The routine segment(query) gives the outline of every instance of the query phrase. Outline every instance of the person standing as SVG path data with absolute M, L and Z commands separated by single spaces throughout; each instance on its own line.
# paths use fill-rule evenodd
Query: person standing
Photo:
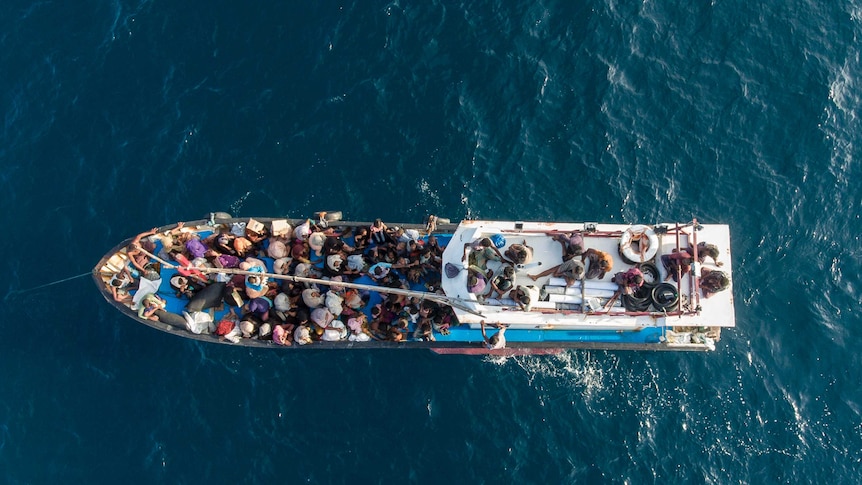
M 499 323 L 493 325 L 500 329 L 498 332 L 490 337 L 487 337 L 485 330 L 485 321 L 481 320 L 481 327 L 485 349 L 491 350 L 502 349 L 506 347 L 505 331 L 507 327 L 499 324 Z

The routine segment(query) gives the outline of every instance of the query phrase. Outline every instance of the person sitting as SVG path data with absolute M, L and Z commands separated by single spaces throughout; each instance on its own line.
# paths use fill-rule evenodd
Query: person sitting
M 345 274 L 351 274 L 368 273 L 370 267 L 369 262 L 364 254 L 352 254 L 347 257 L 346 267 L 347 265 L 347 268 L 343 270 Z
M 349 246 L 338 236 L 329 235 L 325 237 L 322 248 L 322 255 L 325 256 L 352 252 L 353 248 Z
M 396 244 L 396 252 L 399 257 L 414 258 L 418 253 L 418 247 L 415 240 L 411 240 L 405 241 L 401 241 Z
M 487 262 L 492 260 L 495 261 L 500 261 L 504 259 L 503 256 L 490 239 L 486 237 L 469 244 L 464 244 L 464 252 L 462 258 L 462 262 L 467 259 L 467 252 L 470 248 L 470 255 L 469 264 L 477 266 L 483 270 L 487 269 Z
M 280 237 L 271 237 L 269 240 L 269 245 L 266 250 L 267 256 L 275 260 L 288 257 L 291 249 L 289 246 L 290 241 Z
M 173 257 L 177 264 L 177 270 L 181 275 L 191 279 L 203 285 L 205 285 L 209 283 L 207 276 L 196 267 L 192 263 L 183 253 L 178 252 L 173 254 Z
M 415 259 L 417 260 L 419 264 L 423 269 L 423 271 L 434 270 L 436 265 L 432 262 L 433 254 L 431 248 L 423 247 L 418 251 Z
M 479 267 L 472 265 L 468 267 L 468 280 L 467 282 L 468 292 L 476 295 L 481 300 L 487 285 L 487 279 L 494 274 L 489 269 L 487 274 Z
M 159 321 L 158 317 L 155 315 L 157 311 L 165 308 L 167 304 L 166 301 L 154 293 L 149 293 L 143 297 L 139 305 L 138 312 L 138 317 L 144 319 Z
M 306 307 L 313 309 L 320 308 L 325 305 L 325 297 L 322 296 L 320 292 L 316 287 L 311 287 L 313 288 L 308 288 L 302 291 L 302 300 Z
M 184 249 L 184 242 L 179 242 L 183 233 L 184 223 L 179 221 L 174 228 L 166 232 L 158 233 L 152 237 L 161 242 L 162 247 L 157 254 L 159 258 L 167 260 L 172 259 L 175 253 L 180 252 Z
M 303 263 L 310 263 L 310 249 L 308 245 L 307 241 L 296 239 L 291 246 L 291 253 L 290 255 L 295 261 Z
M 233 342 L 234 340 L 238 341 L 240 332 L 239 325 L 239 318 L 233 309 L 231 308 L 229 313 L 227 314 L 216 324 L 215 335 L 225 338 Z
M 281 291 L 287 295 L 290 308 L 296 308 L 300 303 L 302 292 L 305 288 L 303 284 L 298 282 L 285 280 L 281 285 Z
M 568 234 L 556 234 L 552 236 L 552 239 L 560 243 L 562 247 L 562 256 L 564 261 L 580 255 L 584 252 L 584 242 L 583 237 L 580 231 L 574 231 Z
M 506 258 L 513 263 L 518 265 L 531 263 L 533 256 L 533 251 L 532 247 L 526 245 L 526 239 L 523 244 L 516 243 L 509 246 L 504 253 L 505 258 Z
M 200 285 L 190 283 L 188 278 L 177 274 L 170 279 L 170 285 L 174 291 L 177 298 L 185 297 L 191 299 L 194 295 L 201 287 Z
M 730 281 L 726 273 L 722 271 L 709 269 L 710 268 L 702 268 L 701 272 L 700 287 L 705 298 L 708 298 L 714 294 L 728 288 L 730 284 Z
M 368 229 L 364 227 L 359 227 L 356 231 L 354 235 L 353 248 L 349 253 L 356 254 L 362 254 L 367 247 L 369 241 Z
M 295 310 L 293 315 L 287 319 L 287 323 L 292 323 L 297 326 L 310 326 L 310 315 L 308 310 L 304 308 L 299 308 Z
M 602 279 L 606 273 L 611 271 L 613 267 L 613 261 L 610 255 L 606 252 L 590 248 L 585 251 L 581 256 L 581 262 L 588 262 L 585 279 Z
M 313 342 L 311 335 L 311 331 L 307 323 L 302 325 L 297 325 L 294 332 L 294 341 L 299 345 L 307 345 Z
M 324 300 L 324 304 L 329 311 L 336 317 L 338 317 L 343 313 L 344 309 L 343 299 L 337 291 L 332 287 L 325 295 Z
M 215 235 L 211 245 L 215 250 L 222 254 L 236 256 L 236 251 L 234 248 L 234 241 L 236 237 L 228 231 L 225 230 Z
M 346 289 L 342 295 L 343 300 L 345 305 L 347 309 L 355 313 L 360 311 L 362 307 L 366 306 L 366 302 L 363 298 L 359 291 L 355 289 Z
M 254 247 L 252 241 L 245 237 L 236 237 L 233 242 L 234 251 L 236 256 L 240 258 L 244 258 L 252 254 Z
M 132 289 L 132 285 L 134 279 L 129 270 L 128 267 L 124 266 L 121 271 L 112 276 L 108 283 L 108 287 L 110 288 L 114 301 L 122 303 L 128 303 L 132 301 L 132 296 L 128 291 Z
M 316 278 L 320 275 L 314 266 L 308 263 L 298 263 L 294 268 L 293 272 L 294 276 L 306 278 Z M 313 283 L 306 282 L 302 283 L 305 287 L 310 287 Z
M 619 286 L 619 290 L 622 294 L 631 295 L 644 284 L 643 274 L 639 268 L 634 267 L 624 272 L 619 272 L 615 274 L 613 281 Z
M 388 330 L 388 322 L 384 318 L 382 304 L 377 304 L 371 308 L 371 320 L 369 323 L 369 328 L 374 336 L 379 340 L 385 340 Z
M 318 231 L 314 231 L 307 237 L 307 243 L 310 249 L 314 252 L 315 260 L 323 255 L 323 246 L 326 241 L 327 237 L 323 232 Z
M 295 227 L 293 231 L 293 236 L 296 240 L 304 243 L 312 232 L 312 224 L 310 219 L 306 218 L 304 222 Z
M 439 241 L 437 237 L 432 235 L 428 239 L 425 248 L 432 250 L 432 256 L 438 258 L 442 256 L 444 249 L 445 248 L 440 246 Z
M 294 324 L 283 324 L 281 325 L 275 325 L 272 330 L 272 339 L 275 344 L 284 346 L 288 346 L 292 345 L 291 341 L 293 337 Z M 300 345 L 304 345 L 301 342 Z
M 259 230 L 252 230 L 247 226 L 245 230 L 245 237 L 254 245 L 260 245 L 268 236 L 268 232 L 265 226 L 260 228 Z
M 498 323 L 491 325 L 500 328 L 498 332 L 489 338 L 487 337 L 485 329 L 485 321 L 481 320 L 481 330 L 485 348 L 491 350 L 504 349 L 506 346 L 505 332 L 507 327 Z
M 263 276 L 266 268 L 261 265 L 251 263 L 247 260 L 240 265 L 240 269 L 255 274 L 248 274 L 245 278 L 245 291 L 247 296 L 251 299 L 265 296 L 269 290 L 267 277 Z
M 409 322 L 406 317 L 402 317 L 394 321 L 393 321 L 389 327 L 389 340 L 398 342 L 406 340 L 406 333 L 408 330 Z
M 322 271 L 323 275 L 332 277 L 335 276 L 339 276 L 345 273 L 344 262 L 344 255 L 337 253 L 325 257 L 325 263 Z
M 411 263 L 400 262 L 402 263 L 379 262 L 370 267 L 368 270 L 368 275 L 377 281 L 384 280 L 389 275 L 392 269 L 402 269 L 411 266 Z
M 389 233 L 389 237 L 392 242 L 397 243 L 401 242 L 405 242 L 409 239 L 406 235 L 404 229 L 399 226 L 395 226 Z
M 582 280 L 584 277 L 584 264 L 580 261 L 573 258 L 566 260 L 561 264 L 536 275 L 528 275 L 534 282 L 539 278 L 550 275 L 554 277 L 561 277 L 565 279 L 567 286 L 571 286 L 578 280 Z
M 197 233 L 192 232 L 184 235 L 186 237 L 181 237 L 180 240 L 182 241 L 186 251 L 192 259 L 203 258 L 210 255 L 211 250 L 204 241 L 202 241 Z
M 251 314 L 249 314 L 244 316 L 242 320 L 239 324 L 240 332 L 242 338 L 249 339 L 255 338 L 258 335 L 260 327 L 262 323 L 260 319 Z
M 369 228 L 371 242 L 376 245 L 380 245 L 384 244 L 389 241 L 387 233 L 388 228 L 385 223 L 383 223 L 381 219 L 377 218 L 372 224 Z
M 315 325 L 315 331 L 321 340 L 328 341 L 334 341 L 346 339 L 348 332 L 345 325 L 339 320 L 325 307 L 314 309 L 311 313 L 311 320 Z
M 407 280 L 412 283 L 416 284 L 420 283 L 424 274 L 424 271 L 421 266 L 417 267 L 412 267 L 407 270 Z
M 249 302 L 244 305 L 242 309 L 247 314 L 251 314 L 255 315 L 265 322 L 269 319 L 270 310 L 273 305 L 271 299 L 264 297 L 257 297 L 249 300 Z
M 372 278 L 376 280 L 382 280 L 388 275 L 391 270 L 392 264 L 385 262 L 380 262 L 375 264 L 368 269 L 368 275 Z
M 272 340 L 272 325 L 269 323 L 261 323 L 258 328 L 258 332 L 257 337 L 258 340 Z
M 158 228 L 154 228 L 149 231 L 143 232 L 137 235 L 130 243 L 127 248 L 127 256 L 134 267 L 142 274 L 146 273 L 146 267 L 150 261 L 150 257 L 146 252 L 151 252 L 156 248 L 149 240 L 143 243 L 143 238 L 154 235 L 158 232 Z M 178 223 L 178 227 L 182 227 L 182 223 Z
M 490 282 L 491 286 L 491 290 L 488 295 L 488 298 L 493 298 L 498 294 L 500 299 L 504 298 L 505 294 L 513 289 L 515 280 L 515 275 L 514 268 L 507 264 L 503 269 L 502 273 L 492 278 Z
M 349 341 L 364 342 L 369 341 L 376 338 L 369 329 L 367 323 L 367 318 L 365 314 L 360 312 L 355 317 L 348 319 L 347 326 L 351 332 L 348 338 Z
M 609 309 L 620 295 L 632 295 L 644 284 L 643 274 L 640 269 L 634 267 L 624 272 L 617 272 L 614 276 L 613 280 L 619 287 L 604 307 L 605 310 Z
M 426 317 L 427 318 L 421 318 L 416 325 L 416 328 L 413 335 L 414 339 L 425 341 L 437 341 L 433 334 L 432 323 L 431 319 Z
M 661 257 L 661 262 L 668 274 L 665 278 L 665 280 L 672 278 L 674 281 L 679 282 L 680 277 L 690 272 L 691 266 L 693 259 L 690 253 L 684 250 L 678 252 L 675 248 L 672 253 L 663 255 Z
M 715 245 L 704 242 L 697 243 L 697 258 L 699 263 L 703 264 L 708 256 L 712 258 L 716 265 L 719 267 L 723 266 L 723 262 L 718 261 L 720 253 L 718 247 Z M 688 249 L 688 253 L 692 255 L 694 254 L 694 248 L 690 247 Z
M 514 289 L 510 291 L 509 296 L 519 307 L 523 311 L 530 311 L 532 301 L 532 297 L 530 293 L 526 287 L 519 285 Z

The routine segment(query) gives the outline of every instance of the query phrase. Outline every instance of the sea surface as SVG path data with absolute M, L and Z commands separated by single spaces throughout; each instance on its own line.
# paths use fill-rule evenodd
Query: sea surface
M 862 476 L 862 362 L 860 198 L 862 4 L 857 1 L 502 1 L 286 2 L 81 0 L 72 2 L 7 0 L 0 18 L 0 208 L 4 229 L 0 245 L 0 484 L 397 483 L 744 483 L 859 483 Z M 318 210 L 342 210 L 347 219 L 420 223 L 429 212 L 445 217 L 630 223 L 698 220 L 731 225 L 737 329 L 724 332 L 714 354 L 570 351 L 555 357 L 482 358 L 397 350 L 284 352 L 198 343 L 140 326 L 108 306 L 86 274 L 112 245 L 143 230 L 223 210 L 238 216 L 307 216 Z

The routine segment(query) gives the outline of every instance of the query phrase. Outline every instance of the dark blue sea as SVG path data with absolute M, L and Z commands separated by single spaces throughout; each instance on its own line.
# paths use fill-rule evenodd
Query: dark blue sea
M 4 230 L 0 242 L 0 484 L 395 483 L 710 483 L 859 483 L 862 475 L 862 320 L 859 313 L 862 265 L 860 163 L 862 152 L 862 5 L 858 1 L 698 2 L 553 1 L 419 2 L 39 1 L 8 0 L 0 17 L 0 203 Z M 714 354 L 572 351 L 554 357 L 480 358 L 395 350 L 282 352 L 199 343 L 143 327 L 107 305 L 87 273 L 112 245 L 143 230 L 223 210 L 238 216 L 307 216 L 318 210 L 342 210 L 346 219 L 420 223 L 429 212 L 445 217 L 618 222 L 699 221 L 731 225 L 737 329 L 724 332 Z

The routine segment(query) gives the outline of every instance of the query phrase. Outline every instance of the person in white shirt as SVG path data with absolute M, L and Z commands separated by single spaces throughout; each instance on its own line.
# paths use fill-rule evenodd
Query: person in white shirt
M 485 346 L 488 350 L 503 349 L 506 345 L 505 332 L 507 327 L 499 324 L 499 323 L 492 325 L 499 328 L 499 331 L 495 334 L 488 338 L 485 331 L 485 321 L 481 320 L 481 326 L 482 334 Z

